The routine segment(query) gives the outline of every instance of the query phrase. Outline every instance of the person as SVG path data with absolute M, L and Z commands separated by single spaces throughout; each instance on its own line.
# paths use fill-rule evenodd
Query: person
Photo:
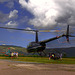
M 18 52 L 16 52 L 16 59 L 18 56 Z
M 52 54 L 53 59 L 54 58 L 54 54 Z
M 14 55 L 14 54 L 12 51 L 11 56 L 12 59 Z
M 50 52 L 49 54 L 49 61 L 50 59 Z
M 60 59 L 62 59 L 62 52 L 60 55 Z
M 16 54 L 15 51 L 13 55 L 15 58 Z

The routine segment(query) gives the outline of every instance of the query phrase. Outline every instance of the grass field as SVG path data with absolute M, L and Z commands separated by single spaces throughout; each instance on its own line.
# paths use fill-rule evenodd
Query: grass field
M 51 59 L 50 61 L 48 57 L 20 57 L 16 58 L 6 57 L 0 57 L 0 59 L 5 59 L 9 60 L 18 61 L 31 62 L 43 63 L 52 64 L 75 64 L 75 58 L 63 58 L 62 60 L 58 59 L 60 60 L 53 60 Z

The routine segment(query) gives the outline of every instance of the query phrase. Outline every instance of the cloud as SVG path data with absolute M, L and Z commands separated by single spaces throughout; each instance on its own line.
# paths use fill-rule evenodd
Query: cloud
M 18 2 L 18 0 L 0 0 L 1 3 L 8 2 L 15 2 L 13 1 Z
M 9 8 L 13 8 L 14 6 L 14 2 L 12 1 L 10 1 L 5 5 Z
M 19 23 L 24 24 L 29 22 L 28 16 L 21 16 L 19 20 Z
M 9 17 L 8 19 L 8 14 L 3 14 L 5 13 L 0 12 L 0 23 L 4 23 L 4 22 L 8 21 Z
M 8 27 L 12 27 L 13 28 L 19 25 L 18 24 L 18 23 L 14 21 L 13 23 L 13 21 L 9 21 L 6 25 Z
M 15 3 L 13 2 L 17 2 L 18 4 L 18 0 L 0 0 L 0 3 L 6 3 L 4 5 L 8 7 L 9 8 L 13 8 Z
M 36 32 L 32 31 L 27 31 L 25 32 L 32 33 L 34 34 Z M 33 30 L 29 27 L 27 27 L 26 30 Z
M 19 10 L 14 9 L 14 10 L 9 12 L 8 14 L 1 12 L 0 13 L 0 25 L 5 26 L 14 27 L 18 26 L 18 22 L 17 24 L 16 20 L 18 17 L 18 13 L 17 15 L 18 11 Z
M 6 2 L 11 1 L 9 0 L 0 0 L 0 2 L 3 2 L 1 3 Z
M 75 24 L 75 20 L 74 22 L 75 18 L 75 0 L 19 0 L 20 5 L 21 3 L 22 8 L 25 8 L 26 9 L 34 15 L 34 18 L 32 19 L 30 19 L 30 24 L 33 25 L 35 25 L 33 26 L 40 29 L 41 28 L 47 29 L 54 28 L 56 26 L 60 27 L 63 26 L 63 27 L 67 25 L 68 24 L 72 25 L 73 27 Z
M 18 14 L 18 10 L 14 10 L 10 12 L 9 17 L 10 18 L 17 18 L 18 17 L 17 12 Z

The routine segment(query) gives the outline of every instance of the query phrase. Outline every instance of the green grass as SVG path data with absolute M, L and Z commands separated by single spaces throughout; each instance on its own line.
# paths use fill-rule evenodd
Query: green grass
M 51 60 L 53 59 L 49 60 L 48 57 L 20 57 L 11 59 L 11 57 L 0 57 L 0 59 L 5 59 L 9 60 L 18 61 L 31 62 L 43 63 L 52 64 L 75 64 L 75 58 L 63 58 L 62 60 L 58 59 L 60 60 Z

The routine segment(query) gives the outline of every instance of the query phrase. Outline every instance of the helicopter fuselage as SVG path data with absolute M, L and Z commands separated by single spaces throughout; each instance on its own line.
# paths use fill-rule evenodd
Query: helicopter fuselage
M 41 52 L 46 48 L 46 44 L 45 43 L 41 43 L 37 42 L 39 43 L 33 42 L 32 42 L 28 45 L 27 50 L 28 53 L 35 52 Z

